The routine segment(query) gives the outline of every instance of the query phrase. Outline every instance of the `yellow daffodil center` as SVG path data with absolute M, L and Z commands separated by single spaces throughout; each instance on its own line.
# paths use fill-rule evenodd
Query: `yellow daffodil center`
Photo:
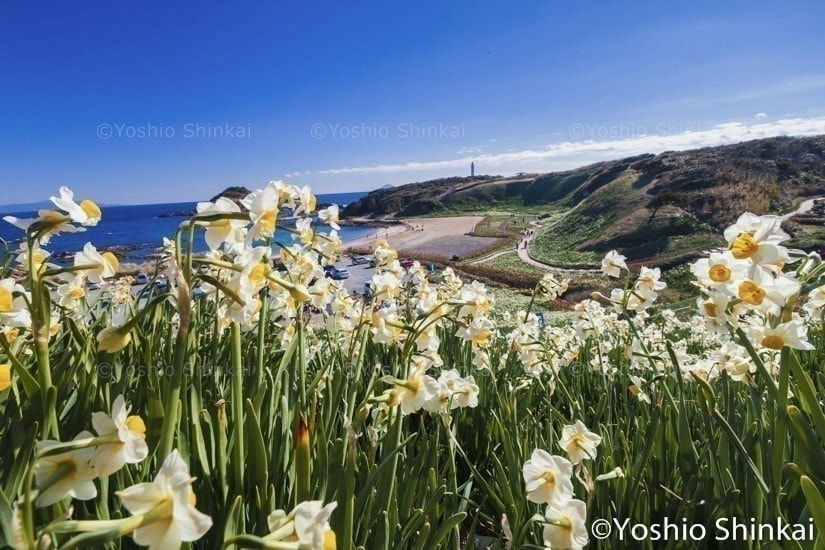
M 89 218 L 94 219 L 99 219 L 101 216 L 101 211 L 99 207 L 92 201 L 87 199 L 82 201 L 79 205 Z
M 190 492 L 188 500 L 190 506 L 195 507 L 197 502 L 197 500 L 196 496 L 194 492 Z
M 747 233 L 740 233 L 733 242 L 730 248 L 733 256 L 737 259 L 744 259 L 749 257 L 758 250 L 759 246 L 751 235 Z
M 268 265 L 264 263 L 259 263 L 254 266 L 250 272 L 249 277 L 250 282 L 255 285 L 263 285 L 265 282 L 270 270 Z
M 4 313 L 11 312 L 13 308 L 13 292 L 4 287 L 0 286 L 0 313 Z
M 545 484 L 551 484 L 551 485 L 555 484 L 555 476 L 553 472 L 547 471 L 540 477 L 544 480 Z
M 33 256 L 33 260 L 35 264 L 35 265 L 39 265 L 43 263 L 47 257 L 47 255 L 44 251 L 40 250 L 38 250 L 34 252 Z
M 9 364 L 0 364 L 0 391 L 3 391 L 7 389 L 11 386 L 11 373 Z
M 417 394 L 420 388 L 420 377 L 414 376 L 406 381 L 403 385 L 405 388 L 413 394 Z
M 17 338 L 19 334 L 19 328 L 14 328 L 9 330 L 5 333 L 5 335 L 8 343 L 10 344 L 14 342 Z
M 388 398 L 387 401 L 387 407 L 394 407 L 400 405 L 401 401 L 399 391 L 393 389 L 386 392 Z
M 486 347 L 489 341 L 490 332 L 486 330 L 480 332 L 473 337 L 473 342 L 480 347 Z
M 704 309 L 707 316 L 712 317 L 716 317 L 716 304 L 713 302 L 706 302 L 704 305 Z
M 709 276 L 712 281 L 717 282 L 724 282 L 729 280 L 731 276 L 731 270 L 725 266 L 720 264 L 718 264 L 711 267 L 709 271 Z
M 70 297 L 75 300 L 78 300 L 85 296 L 85 290 L 82 288 L 78 287 L 71 290 Z
M 140 416 L 136 415 L 133 415 L 126 418 L 125 425 L 129 430 L 138 434 L 145 439 L 146 426 L 144 422 Z
M 268 210 L 261 215 L 259 222 L 261 230 L 260 232 L 262 236 L 267 237 L 271 237 L 274 233 L 277 214 L 276 210 Z
M 113 271 L 117 271 L 119 266 L 119 262 L 117 258 L 113 253 L 109 252 L 104 252 L 102 256 L 107 264 L 111 267 Z
M 781 350 L 784 346 L 784 342 L 782 338 L 778 336 L 774 335 L 766 335 L 761 342 L 764 347 L 771 349 L 777 350 Z
M 310 195 L 304 198 L 303 205 L 308 213 L 310 213 L 314 211 L 316 207 L 316 198 L 314 195 Z
M 754 283 L 750 281 L 745 281 L 740 284 L 738 295 L 740 299 L 749 304 L 759 306 L 763 301 L 766 294 L 764 290 Z
M 324 532 L 324 541 L 323 546 L 324 550 L 336 550 L 337 546 L 337 542 L 335 533 L 331 530 Z

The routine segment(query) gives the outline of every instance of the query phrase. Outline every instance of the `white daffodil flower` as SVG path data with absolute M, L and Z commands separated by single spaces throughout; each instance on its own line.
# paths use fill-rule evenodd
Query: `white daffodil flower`
M 332 205 L 328 207 L 323 209 L 318 212 L 318 216 L 321 221 L 336 230 L 340 230 L 340 226 L 338 225 L 339 217 L 339 207 L 336 205 Z
M 78 223 L 84 226 L 96 226 L 101 219 L 101 211 L 97 204 L 92 201 L 87 199 L 82 201 L 78 204 L 74 200 L 73 192 L 67 186 L 63 186 L 59 188 L 60 197 L 50 197 L 50 200 L 59 208 L 67 213 L 73 222 Z
M 544 544 L 551 548 L 561 548 L 575 550 L 584 548 L 589 542 L 588 530 L 586 523 L 586 505 L 583 501 L 576 499 L 570 499 L 564 502 L 550 502 L 545 511 L 545 518 L 547 522 L 543 530 Z
M 26 297 L 30 299 L 30 295 L 25 291 L 24 287 L 11 278 L 8 278 L 0 280 L 0 323 L 9 327 L 25 327 L 27 328 L 31 326 L 31 316 L 27 306 Z M 18 296 L 13 295 L 18 292 Z
M 48 506 L 60 501 L 68 496 L 81 500 L 89 500 L 97 496 L 97 490 L 93 480 L 97 477 L 91 463 L 94 452 L 94 448 L 85 448 L 74 451 L 37 458 L 34 468 L 35 481 L 40 490 L 35 503 L 38 507 Z M 45 440 L 37 443 L 37 452 L 41 453 L 61 442 L 52 440 Z M 91 438 L 92 434 L 88 432 L 81 432 L 74 440 Z
M 113 443 L 100 445 L 96 448 L 93 460 L 93 464 L 96 474 L 100 477 L 105 477 L 119 470 L 126 464 L 133 464 L 141 462 L 148 456 L 148 446 L 145 440 L 146 427 L 141 417 L 137 415 L 128 416 L 129 409 L 126 405 L 123 395 L 118 395 L 112 405 L 111 415 L 101 412 L 95 412 L 92 416 L 92 424 L 98 435 L 102 437 L 116 434 L 118 441 Z
M 295 533 L 301 543 L 311 543 L 313 549 L 321 549 L 326 548 L 325 540 L 330 532 L 334 538 L 334 535 L 329 524 L 329 518 L 337 506 L 337 502 L 332 502 L 326 505 L 321 501 L 305 501 L 296 506 L 294 512 L 294 517 Z
M 182 542 L 192 542 L 201 538 L 212 525 L 212 519 L 195 508 L 195 497 L 191 486 L 194 478 L 189 477 L 189 470 L 176 449 L 165 459 L 154 481 L 137 484 L 117 493 L 126 509 L 134 515 L 148 515 L 151 511 L 158 515 L 155 520 L 136 529 L 132 536 L 136 543 L 148 547 L 152 550 L 163 550 L 180 548 Z
M 691 264 L 690 269 L 691 273 L 696 277 L 702 286 L 714 288 L 727 283 L 732 279 L 740 279 L 745 277 L 752 264 L 746 260 L 736 260 L 729 250 L 721 253 L 717 252 L 711 252 L 707 258 L 703 258 Z
M 206 226 L 205 239 L 210 249 L 215 250 L 219 249 L 224 242 L 233 245 L 244 244 L 245 235 L 244 230 L 248 222 L 243 220 L 229 219 L 221 219 L 209 222 Z M 241 211 L 239 206 L 231 200 L 225 197 L 220 197 L 214 202 L 201 202 L 197 204 L 196 209 L 198 214 L 216 215 L 237 213 Z
M 39 210 L 37 218 L 20 219 L 13 216 L 4 216 L 3 220 L 27 232 L 31 226 L 36 223 L 42 223 L 44 227 L 40 233 L 40 243 L 45 245 L 49 242 L 50 238 L 63 232 L 70 233 L 82 232 L 86 230 L 85 227 L 78 227 L 73 225 L 70 217 L 56 210 Z
M 751 327 L 748 331 L 754 341 L 766 348 L 779 351 L 784 347 L 788 347 L 794 349 L 808 351 L 816 349 L 814 345 L 809 342 L 807 338 L 808 327 L 802 319 L 796 319 L 780 324 L 773 328 L 769 326 L 763 326 Z
M 113 277 L 116 273 L 119 266 L 119 262 L 114 254 L 110 252 L 105 252 L 101 254 L 91 243 L 86 243 L 83 250 L 75 254 L 74 261 L 74 266 L 89 266 L 85 272 L 89 281 L 98 283 L 104 279 Z
M 572 425 L 563 426 L 561 438 L 559 442 L 560 447 L 566 451 L 570 459 L 573 464 L 578 464 L 585 459 L 595 459 L 597 453 L 596 448 L 601 443 L 602 437 L 590 431 L 584 423 L 578 420 Z
M 247 244 L 256 239 L 268 239 L 274 235 L 277 224 L 277 219 L 281 209 L 281 194 L 277 184 L 282 182 L 271 182 L 263 189 L 255 190 L 240 201 L 243 206 L 249 210 L 252 226 L 247 235 Z
M 615 250 L 610 250 L 605 256 L 602 261 L 601 270 L 605 275 L 616 278 L 620 277 L 622 268 L 623 269 L 627 270 L 626 257 L 620 254 Z
M 778 244 L 784 239 L 781 233 L 781 219 L 775 216 L 759 216 L 746 212 L 740 216 L 735 224 L 725 229 L 724 236 L 728 243 L 733 258 L 740 259 L 750 258 L 755 264 L 764 265 L 790 262 L 790 257 L 786 249 Z
M 465 340 L 471 341 L 476 346 L 481 347 L 485 347 L 489 344 L 489 340 L 493 330 L 496 326 L 494 322 L 485 316 L 479 315 L 472 320 L 466 327 L 462 327 L 456 332 L 456 336 Z
M 560 456 L 552 455 L 541 449 L 534 449 L 530 459 L 523 465 L 523 476 L 526 486 L 528 501 L 538 503 L 563 502 L 573 497 L 573 487 L 571 479 L 573 471 L 573 464 L 568 460 Z
M 397 388 L 402 414 L 407 415 L 419 410 L 437 393 L 439 386 L 438 382 L 430 376 L 425 374 L 422 369 L 413 369 L 407 380 L 398 383 Z

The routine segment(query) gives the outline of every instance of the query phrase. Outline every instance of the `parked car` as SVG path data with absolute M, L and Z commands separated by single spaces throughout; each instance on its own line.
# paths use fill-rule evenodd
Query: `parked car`
M 101 284 L 98 282 L 87 281 L 86 285 L 88 290 L 98 290 L 101 288 Z
M 352 265 L 358 265 L 370 263 L 370 261 L 368 258 L 361 256 L 353 256 L 351 262 L 352 260 Z
M 149 283 L 150 279 L 148 275 L 144 273 L 139 273 L 141 274 L 138 274 L 135 280 L 135 284 L 144 284 L 144 285 Z
M 410 258 L 405 258 L 407 259 L 401 260 L 400 265 L 403 268 L 409 268 L 413 266 L 414 262 L 414 260 Z
M 371 268 L 375 268 L 377 264 L 376 260 L 374 259 L 370 259 L 369 262 L 369 267 Z
M 337 269 L 337 268 L 332 271 L 330 275 L 332 279 L 337 280 L 345 279 L 349 277 L 350 273 L 345 269 Z
M 155 281 L 154 286 L 155 288 L 160 290 L 165 289 L 166 289 L 168 285 L 168 281 L 165 279 L 159 279 Z

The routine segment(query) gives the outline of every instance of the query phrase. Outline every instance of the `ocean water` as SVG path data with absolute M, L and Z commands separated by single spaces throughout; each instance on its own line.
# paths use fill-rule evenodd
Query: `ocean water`
M 129 250 L 117 250 L 116 254 L 121 262 L 142 262 L 162 245 L 163 237 L 173 238 L 176 230 L 190 216 L 174 214 L 195 212 L 196 202 L 102 207 L 102 221 L 97 226 L 87 227 L 84 233 L 63 233 L 53 237 L 45 248 L 51 252 L 55 262 L 70 261 L 74 252 L 81 250 L 86 243 L 90 242 L 99 249 L 124 246 Z M 10 249 L 16 249 L 25 236 L 23 231 L 0 219 L 0 236 L 8 245 Z M 352 193 L 320 194 L 316 197 L 319 204 L 338 204 L 342 206 L 358 199 L 367 193 Z M 372 228 L 343 226 L 339 234 L 345 243 L 372 233 Z M 195 250 L 199 252 L 207 250 L 202 229 L 196 231 Z M 274 236 L 274 241 L 286 244 L 294 242 L 289 233 L 279 229 Z M 37 214 L 30 211 L 10 214 L 19 218 L 31 218 Z M 326 232 L 329 228 L 322 226 L 320 230 Z M 5 249 L 0 242 L 0 254 Z

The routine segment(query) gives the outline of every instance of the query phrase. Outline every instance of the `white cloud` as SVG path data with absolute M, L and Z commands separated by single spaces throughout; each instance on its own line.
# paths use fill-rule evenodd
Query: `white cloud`
M 755 115 L 755 118 L 766 118 L 767 116 L 767 114 L 763 112 L 760 112 Z
M 465 169 L 471 161 L 476 163 L 477 172 L 489 166 L 502 167 L 518 172 L 537 166 L 552 166 L 556 171 L 582 166 L 590 163 L 621 158 L 646 153 L 658 153 L 670 150 L 678 151 L 710 146 L 715 146 L 777 136 L 808 136 L 825 134 L 825 117 L 808 119 L 798 118 L 748 124 L 737 122 L 722 123 L 706 129 L 702 128 L 671 133 L 669 126 L 658 133 L 650 133 L 625 139 L 572 141 L 552 144 L 540 149 L 491 153 L 439 161 L 415 161 L 399 164 L 345 167 L 322 170 L 312 173 L 324 175 L 359 174 L 378 174 Z

